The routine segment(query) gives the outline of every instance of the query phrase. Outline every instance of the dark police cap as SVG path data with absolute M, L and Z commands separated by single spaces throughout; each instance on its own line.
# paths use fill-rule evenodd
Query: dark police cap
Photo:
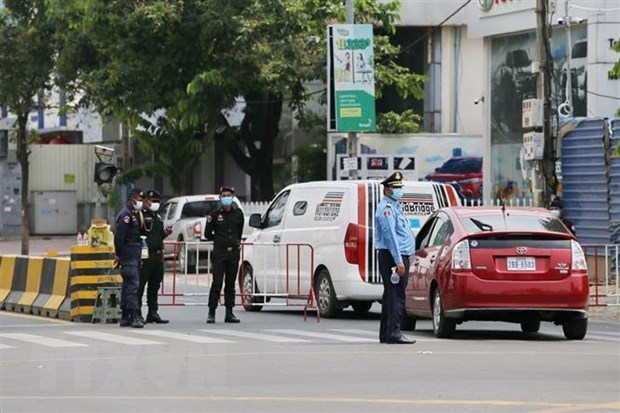
M 402 174 L 399 172 L 395 172 L 381 182 L 381 184 L 385 186 L 396 187 L 401 187 L 404 185 L 402 181 Z
M 161 195 L 157 190 L 153 189 L 146 191 L 146 197 L 152 200 L 161 200 L 162 196 Z
M 227 185 L 222 185 L 219 190 L 219 192 L 220 194 L 225 191 L 230 191 L 228 192 L 234 193 L 235 192 L 235 188 L 233 186 Z
M 129 194 L 129 197 L 132 198 L 136 197 L 143 198 L 145 197 L 145 194 L 143 190 L 139 188 L 135 187 L 133 188 L 132 188 Z
M 550 208 L 556 208 L 563 209 L 563 201 L 558 197 L 557 197 L 553 199 L 550 204 Z

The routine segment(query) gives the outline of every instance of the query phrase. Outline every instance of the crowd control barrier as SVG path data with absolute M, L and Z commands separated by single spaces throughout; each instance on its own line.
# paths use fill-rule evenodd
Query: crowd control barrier
M 620 306 L 620 291 L 619 287 L 620 275 L 620 245 L 612 244 L 584 244 L 582 247 L 586 256 L 586 260 L 588 269 L 590 288 L 590 307 L 596 307 L 612 305 Z

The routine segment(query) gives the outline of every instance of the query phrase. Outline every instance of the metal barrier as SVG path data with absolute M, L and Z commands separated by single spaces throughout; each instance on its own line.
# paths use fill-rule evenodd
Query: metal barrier
M 584 244 L 582 247 L 586 256 L 590 285 L 590 306 L 597 307 L 597 306 L 620 305 L 620 293 L 619 289 L 620 271 L 620 254 L 619 245 L 611 244 Z
M 314 290 L 314 249 L 310 244 L 242 243 L 241 246 L 236 305 L 242 306 L 249 311 L 258 311 L 264 306 L 304 306 L 304 319 L 306 319 L 308 309 L 316 309 Z M 191 242 L 182 242 L 166 241 L 164 244 L 165 250 L 172 262 L 166 262 L 164 277 L 159 294 L 159 306 L 206 306 L 212 279 L 211 263 L 212 243 L 195 241 Z M 260 281 L 246 285 L 247 269 L 251 269 L 252 279 Z M 260 257 L 259 261 L 253 259 L 252 266 L 244 265 L 248 257 Z M 316 311 L 318 322 L 320 314 Z M 193 265 L 187 265 L 191 261 Z

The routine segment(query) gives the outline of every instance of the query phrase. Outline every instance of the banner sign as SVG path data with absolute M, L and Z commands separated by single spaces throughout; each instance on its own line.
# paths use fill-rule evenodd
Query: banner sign
M 329 26 L 328 47 L 328 53 L 330 84 L 330 96 L 329 103 L 333 105 L 333 110 L 329 111 L 336 123 L 330 122 L 329 129 L 341 132 L 351 132 L 374 131 L 376 127 L 375 96 L 373 28 L 372 24 L 343 24 Z

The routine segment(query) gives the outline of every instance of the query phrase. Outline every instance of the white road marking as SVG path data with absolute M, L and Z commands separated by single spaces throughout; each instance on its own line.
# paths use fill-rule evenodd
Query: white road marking
M 273 342 L 288 343 L 294 343 L 311 342 L 304 339 L 279 336 L 241 331 L 227 330 L 208 330 L 199 330 L 209 333 L 221 334 L 236 337 L 243 338 L 247 338 L 260 340 Z
M 81 337 L 110 342 L 119 344 L 134 345 L 148 345 L 163 344 L 163 343 L 155 341 L 132 337 L 129 337 L 120 335 L 101 332 L 93 331 L 80 331 L 78 332 L 65 332 L 65 334 L 69 334 Z
M 354 337 L 342 335 L 308 331 L 291 329 L 273 329 L 271 330 L 265 330 L 268 331 L 285 334 L 296 335 L 315 338 L 326 339 L 345 342 L 366 343 L 371 343 L 378 342 L 378 339 L 373 339 Z
M 378 328 L 376 331 L 357 329 L 328 329 L 331 331 L 349 334 L 370 335 L 377 337 L 379 333 Z
M 62 340 L 43 336 L 27 334 L 23 333 L 4 333 L 0 335 L 1 338 L 5 338 L 37 344 L 49 347 L 85 347 L 88 345 L 79 343 Z
M 0 350 L 3 349 L 15 348 L 13 346 L 2 344 L 0 342 Z
M 234 343 L 234 341 L 227 340 L 218 338 L 214 338 L 201 335 L 191 335 L 189 334 L 172 332 L 160 330 L 143 330 L 141 331 L 136 331 L 131 333 L 143 335 L 147 335 L 178 340 L 191 342 L 195 343 L 206 344 L 215 344 L 230 343 Z M 205 331 L 204 329 L 199 331 Z

